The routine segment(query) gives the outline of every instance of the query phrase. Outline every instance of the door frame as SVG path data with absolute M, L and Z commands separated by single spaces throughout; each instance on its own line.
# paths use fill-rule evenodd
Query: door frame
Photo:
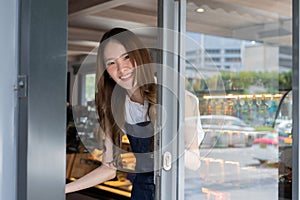
M 56 0 L 50 1 L 28 0 L 21 0 L 19 7 L 19 66 L 18 83 L 23 82 L 18 89 L 19 102 L 18 111 L 18 133 L 17 144 L 18 148 L 17 159 L 17 200 L 38 200 L 40 199 L 49 200 L 55 199 L 60 200 L 65 199 L 65 163 L 66 158 L 65 154 L 66 138 L 66 122 L 67 58 L 67 1 Z
M 300 99 L 300 94 L 299 90 L 300 84 L 299 79 L 300 75 L 299 64 L 299 58 L 300 54 L 299 49 L 300 42 L 299 37 L 299 19 L 300 5 L 298 0 L 293 0 L 293 17 L 292 21 L 293 25 L 292 39 L 293 49 L 293 64 L 292 68 L 293 72 L 292 83 L 293 99 L 292 109 L 293 107 L 293 122 L 292 129 L 293 135 L 292 154 L 292 200 L 299 200 L 299 168 L 300 170 L 299 162 L 300 158 L 299 157 L 299 152 L 300 148 L 299 137 L 300 109 L 299 111 Z
M 184 160 L 183 156 L 184 148 L 184 134 L 181 133 L 184 123 L 182 113 L 184 113 L 184 104 L 185 82 L 182 78 L 185 73 L 185 62 L 183 61 L 185 49 L 185 43 L 183 35 L 186 33 L 186 1 L 168 0 L 158 0 L 158 24 L 159 34 L 158 38 L 160 53 L 158 60 L 160 65 L 162 66 L 158 71 L 157 75 L 158 81 L 158 102 L 165 110 L 165 112 L 158 112 L 158 121 L 162 122 L 166 122 L 162 128 L 158 137 L 156 137 L 156 144 L 158 144 L 159 154 L 156 158 L 156 164 L 159 168 L 156 172 L 156 199 L 171 200 L 179 200 L 184 199 Z

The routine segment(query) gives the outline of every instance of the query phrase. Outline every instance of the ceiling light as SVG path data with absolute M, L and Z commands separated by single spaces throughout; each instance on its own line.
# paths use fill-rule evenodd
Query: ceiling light
M 201 13 L 205 12 L 205 9 L 200 7 L 196 9 L 196 12 Z

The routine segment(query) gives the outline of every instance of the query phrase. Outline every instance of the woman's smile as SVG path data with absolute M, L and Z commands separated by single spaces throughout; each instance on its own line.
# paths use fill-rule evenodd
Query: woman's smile
M 133 84 L 134 74 L 135 68 L 131 61 L 130 57 L 126 50 L 124 46 L 117 41 L 115 40 L 110 40 L 107 44 L 104 50 L 104 57 L 106 68 L 107 71 L 111 78 L 118 84 L 125 89 L 129 90 L 133 88 Z
M 127 81 L 133 77 L 133 71 L 130 72 L 125 74 L 120 77 L 121 80 L 123 81 Z

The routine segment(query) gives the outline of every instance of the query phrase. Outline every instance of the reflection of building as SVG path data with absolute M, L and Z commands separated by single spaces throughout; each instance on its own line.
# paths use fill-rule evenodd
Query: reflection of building
M 291 70 L 292 64 L 292 51 L 291 47 L 269 45 L 241 40 L 233 39 L 201 34 L 189 33 L 188 37 L 191 37 L 193 41 L 187 41 L 186 50 L 186 72 L 188 77 L 193 77 L 197 76 L 197 70 L 202 73 L 206 73 L 205 76 L 211 74 L 211 71 L 219 71 L 217 70 L 234 72 L 245 71 L 286 71 Z M 189 45 L 188 43 L 193 43 L 194 41 L 197 45 L 193 44 Z
M 257 45 L 255 46 L 250 46 L 245 48 L 244 55 L 243 60 L 244 58 L 243 66 L 243 70 L 246 71 L 278 71 L 279 65 L 279 58 L 278 60 L 279 54 L 278 47 L 274 46 L 261 45 Z
M 191 44 L 193 45 L 186 44 L 186 55 L 187 61 L 186 70 L 188 77 L 194 77 L 195 69 L 193 72 L 193 68 L 196 68 L 201 71 L 205 70 L 206 72 L 219 70 L 234 71 L 240 71 L 242 66 L 242 57 L 241 50 L 244 45 L 245 41 L 234 39 L 225 38 L 208 35 L 200 34 L 189 33 L 188 37 L 189 36 L 199 45 Z M 189 43 L 189 41 L 186 42 Z
M 282 47 L 267 45 L 256 45 L 254 46 L 246 46 L 244 50 L 243 61 L 243 71 L 279 71 L 279 72 L 283 71 L 287 71 L 291 70 L 292 66 L 292 50 L 290 47 L 286 47 L 280 46 Z
M 288 46 L 280 46 L 279 49 L 279 67 L 280 65 L 279 71 L 291 71 L 292 69 L 292 48 Z

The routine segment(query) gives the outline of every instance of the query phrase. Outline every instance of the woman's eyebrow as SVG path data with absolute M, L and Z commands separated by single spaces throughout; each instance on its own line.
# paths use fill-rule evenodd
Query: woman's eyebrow
M 112 60 L 114 60 L 120 58 L 125 55 L 129 53 L 127 52 L 126 52 L 122 54 L 116 58 L 109 58 L 105 59 L 105 62 Z

